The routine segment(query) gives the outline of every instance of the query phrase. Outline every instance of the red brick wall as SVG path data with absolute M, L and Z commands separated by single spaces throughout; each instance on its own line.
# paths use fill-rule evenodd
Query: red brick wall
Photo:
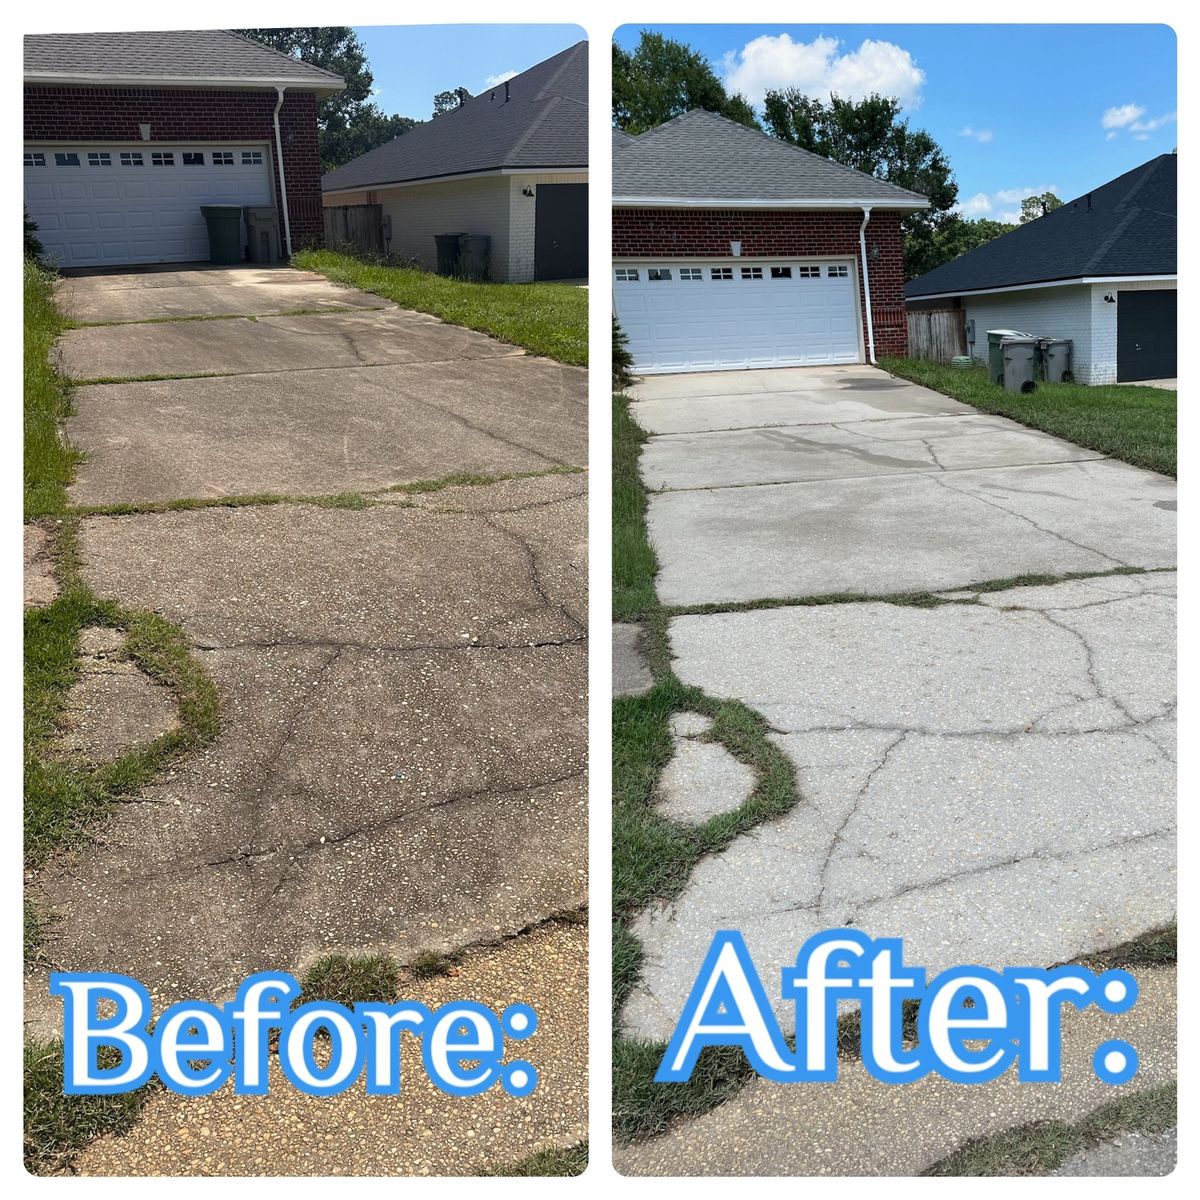
M 257 141 L 270 143 L 273 169 L 275 162 L 273 115 L 277 93 L 257 90 L 77 88 L 29 86 L 24 89 L 24 135 L 26 140 L 91 142 L 112 141 L 140 141 L 139 124 L 151 124 L 151 142 L 178 141 Z M 288 91 L 279 116 L 293 249 L 322 245 L 323 225 L 315 97 L 312 93 Z M 276 204 L 283 207 L 276 179 Z
M 859 237 L 862 211 L 802 211 L 790 210 L 613 208 L 613 253 L 615 258 L 643 258 L 730 257 L 730 241 L 740 241 L 742 256 L 852 256 L 859 265 L 860 304 L 862 291 Z M 877 210 L 872 213 L 866 235 L 868 250 L 878 245 L 878 257 L 869 258 L 869 268 L 876 355 L 904 355 L 908 344 L 903 294 L 903 240 L 900 214 Z M 868 344 L 864 317 L 863 346 Z

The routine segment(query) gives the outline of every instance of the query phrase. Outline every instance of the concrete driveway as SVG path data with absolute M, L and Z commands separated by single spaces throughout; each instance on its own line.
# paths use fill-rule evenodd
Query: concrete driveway
M 554 935 L 553 918 L 586 902 L 586 474 L 564 471 L 586 467 L 586 374 L 296 270 L 120 272 L 65 280 L 60 296 L 72 317 L 98 323 L 66 332 L 59 349 L 73 378 L 118 380 L 78 387 L 68 436 L 88 454 L 70 494 L 77 506 L 118 506 L 119 515 L 85 515 L 79 529 L 83 576 L 100 596 L 159 613 L 182 628 L 221 696 L 220 735 L 112 812 L 92 844 L 51 861 L 36 886 L 57 915 L 50 955 L 63 969 L 114 970 L 141 978 L 159 1000 L 228 998 L 244 975 L 264 968 L 300 970 L 324 953 L 389 952 L 405 963 L 421 952 L 505 941 L 488 969 L 505 995 L 539 1004 L 518 933 L 541 927 L 560 971 L 576 979 L 574 1010 L 558 1020 L 585 1021 L 586 939 Z M 578 1140 L 584 1117 L 584 1062 L 555 1052 L 553 1102 L 528 1130 L 530 1147 Z M 342 1162 L 274 1131 L 268 1139 L 278 1168 L 331 1174 Z M 420 1119 L 411 1118 L 391 1161 L 421 1168 Z M 480 484 L 407 494 L 386 489 L 453 474 L 480 477 Z M 275 502 L 162 511 L 161 503 L 264 495 Z M 522 1147 L 481 1137 L 483 1159 L 506 1161 Z M 122 1157 L 119 1144 L 105 1169 L 143 1171 L 156 1157 Z M 487 476 L 529 471 L 537 477 L 487 483 Z M 196 1146 L 211 1173 L 213 1146 Z M 323 496 L 359 493 L 331 507 Z
M 935 971 L 956 963 L 1051 964 L 1124 941 L 1170 920 L 1174 912 L 1174 482 L 973 409 L 868 367 L 702 374 L 646 379 L 633 389 L 635 417 L 652 435 L 641 457 L 662 602 L 679 607 L 668 630 L 677 676 L 717 698 L 736 698 L 762 714 L 798 773 L 799 805 L 699 864 L 678 900 L 645 913 L 635 926 L 645 951 L 642 982 L 623 1012 L 630 1034 L 666 1040 L 715 929 L 741 928 L 766 977 L 791 959 L 807 934 L 845 924 L 905 939 L 908 958 Z M 979 586 L 1024 574 L 1087 574 L 1079 581 L 988 590 Z M 746 602 L 846 593 L 842 603 L 749 609 Z M 871 599 L 916 590 L 946 593 L 927 607 Z

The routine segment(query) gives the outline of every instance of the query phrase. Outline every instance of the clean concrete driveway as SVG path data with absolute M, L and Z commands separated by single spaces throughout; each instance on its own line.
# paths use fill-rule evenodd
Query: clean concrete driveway
M 644 913 L 635 926 L 645 949 L 643 979 L 623 1012 L 628 1031 L 657 1040 L 668 1037 L 714 930 L 740 928 L 766 977 L 793 958 L 805 935 L 849 923 L 876 935 L 902 935 L 911 960 L 935 970 L 957 963 L 1050 964 L 1117 943 L 1170 920 L 1174 911 L 1174 483 L 862 367 L 670 376 L 644 380 L 633 389 L 635 418 L 652 434 L 641 457 L 662 602 L 679 607 L 668 630 L 677 675 L 716 698 L 737 698 L 763 715 L 797 771 L 800 804 L 700 864 L 676 901 Z M 1091 575 L 1080 581 L 982 592 L 977 585 L 1030 573 Z M 748 601 L 849 593 L 847 602 L 745 610 Z M 928 608 L 870 599 L 919 589 L 951 592 Z M 708 604 L 728 611 L 687 613 Z
M 586 475 L 560 469 L 586 467 L 586 374 L 297 271 L 190 270 L 84 276 L 64 281 L 61 295 L 71 316 L 100 324 L 68 331 L 60 345 L 65 367 L 74 378 L 186 377 L 154 381 L 97 383 L 79 388 L 68 434 L 89 455 L 70 494 L 75 505 L 120 505 L 119 515 L 85 514 L 79 523 L 82 572 L 99 596 L 160 613 L 182 628 L 221 693 L 221 733 L 112 813 L 86 850 L 53 860 L 37 881 L 43 898 L 59 915 L 49 956 L 64 968 L 135 974 L 160 1000 L 229 998 L 240 977 L 260 969 L 299 969 L 326 952 L 388 951 L 409 962 L 414 955 L 510 936 L 586 901 Z M 381 490 L 410 480 L 539 471 L 538 477 L 414 493 Z M 539 1002 L 524 965 L 509 992 Z M 222 504 L 222 498 L 283 492 L 276 503 Z M 216 500 L 215 506 L 164 512 L 159 501 Z M 586 995 L 584 957 L 571 950 L 578 995 Z M 292 1166 L 332 1165 L 302 1145 Z M 312 500 L 349 491 L 361 494 L 337 507 Z M 559 1137 L 543 1122 L 529 1139 Z

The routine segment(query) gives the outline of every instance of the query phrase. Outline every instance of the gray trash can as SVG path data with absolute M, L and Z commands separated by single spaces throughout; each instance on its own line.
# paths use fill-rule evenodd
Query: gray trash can
M 248 257 L 249 261 L 257 263 L 276 263 L 281 258 L 280 247 L 279 221 L 276 209 L 272 206 L 249 206 L 242 209 L 247 231 Z
M 1071 362 L 1073 345 L 1071 339 L 1061 339 L 1045 338 L 1040 340 L 1040 347 L 1044 380 L 1049 383 L 1073 383 L 1073 378 Z
M 461 254 L 461 242 L 466 235 L 459 233 L 449 234 L 435 235 L 437 274 L 445 276 L 452 276 L 458 274 Z
M 490 249 L 490 237 L 486 235 L 464 235 L 460 240 L 459 272 L 468 279 L 481 280 L 487 277 Z
M 1006 391 L 1028 393 L 1035 390 L 1036 382 L 1038 347 L 1036 338 L 1029 336 L 1003 338 L 1001 345 L 1003 364 L 1003 384 Z
M 1001 344 L 1005 338 L 1018 338 L 1031 336 L 1021 331 L 1008 329 L 987 330 L 989 353 L 988 357 L 989 367 L 989 379 L 996 383 L 1004 383 L 1004 363 L 1001 348 Z
M 237 205 L 203 205 L 201 210 L 206 222 L 210 246 L 210 262 L 220 265 L 236 265 L 242 261 L 242 241 L 241 237 L 242 207 Z

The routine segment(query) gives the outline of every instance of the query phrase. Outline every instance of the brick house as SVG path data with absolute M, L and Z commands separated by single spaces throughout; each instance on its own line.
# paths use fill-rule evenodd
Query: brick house
M 489 238 L 488 272 L 495 281 L 506 282 L 578 278 L 587 276 L 588 114 L 587 42 L 580 42 L 329 173 L 322 182 L 326 207 L 379 205 L 387 251 L 431 269 L 437 267 L 435 236 L 452 233 L 481 235 Z
M 905 292 L 912 310 L 951 309 L 962 312 L 971 356 L 986 362 L 989 329 L 1006 329 L 1073 341 L 1072 372 L 1076 382 L 1097 385 L 1145 379 L 1175 379 L 1177 370 L 1177 157 L 1165 153 L 1086 194 L 909 282 Z
M 929 206 L 923 197 L 702 110 L 694 110 L 632 138 L 613 138 L 613 233 L 614 306 L 640 373 L 871 362 L 879 355 L 905 353 L 902 216 Z
M 316 99 L 345 87 L 338 76 L 223 30 L 195 31 L 35 35 L 24 38 L 24 154 L 25 204 L 49 257 L 64 267 L 202 261 L 210 253 L 201 204 L 273 206 L 280 215 L 282 252 L 322 244 L 322 228 Z

